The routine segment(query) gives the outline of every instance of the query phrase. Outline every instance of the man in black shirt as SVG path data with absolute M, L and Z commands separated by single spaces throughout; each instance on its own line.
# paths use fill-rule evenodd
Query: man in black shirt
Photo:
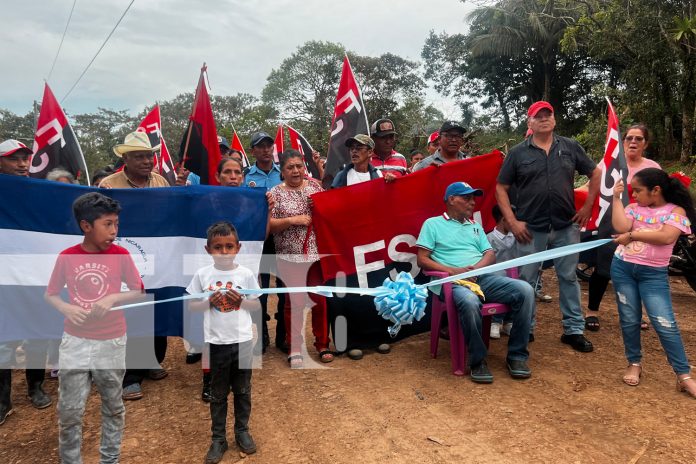
M 506 158 L 499 174 L 496 189 L 496 197 L 501 210 L 517 241 L 520 256 L 576 243 L 580 240 L 579 229 L 586 224 L 591 214 L 591 208 L 599 189 L 601 171 L 576 141 L 554 134 L 555 122 L 553 107 L 547 102 L 541 101 L 533 104 L 528 111 L 528 125 L 533 134 L 523 142 L 512 148 Z M 581 352 L 593 351 L 593 344 L 583 336 L 585 324 L 580 302 L 580 291 L 575 272 L 579 255 L 575 254 L 555 259 L 554 264 L 559 283 L 559 300 L 564 331 L 561 341 Z M 582 208 L 576 212 L 574 202 L 574 179 L 575 171 L 590 178 L 588 198 Z M 539 271 L 539 263 L 521 267 L 521 277 L 534 287 Z M 511 209 L 508 193 L 513 185 L 517 194 L 517 217 Z

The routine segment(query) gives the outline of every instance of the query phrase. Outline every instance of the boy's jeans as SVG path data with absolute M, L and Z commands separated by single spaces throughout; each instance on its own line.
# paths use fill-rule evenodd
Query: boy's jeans
M 615 257 L 612 262 L 611 269 L 611 278 L 615 290 L 626 357 L 629 363 L 640 363 L 642 358 L 640 337 L 641 333 L 640 327 L 643 303 L 653 327 L 664 349 L 670 364 L 677 375 L 690 373 L 690 369 L 677 323 L 674 316 L 671 300 L 667 267 L 654 267 L 626 262 Z
M 93 380 L 101 397 L 102 428 L 101 432 L 100 463 L 115 463 L 119 461 L 121 441 L 125 422 L 125 409 L 122 398 L 122 383 L 125 372 L 125 357 L 126 335 L 115 339 L 103 340 L 85 339 L 64 333 L 59 350 L 59 396 L 58 405 L 59 427 L 59 448 L 62 463 L 81 464 L 82 419 Z

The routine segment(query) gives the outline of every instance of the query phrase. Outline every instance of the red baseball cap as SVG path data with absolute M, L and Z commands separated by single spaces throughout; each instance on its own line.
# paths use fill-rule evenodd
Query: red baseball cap
M 528 117 L 530 118 L 535 117 L 538 112 L 543 109 L 549 109 L 553 115 L 554 110 L 551 104 L 545 101 L 537 101 L 530 106 L 528 110 Z
M 18 151 L 22 151 L 29 155 L 33 155 L 33 151 L 24 144 L 16 140 L 12 139 L 9 139 L 0 143 L 0 157 L 9 156 Z
M 440 136 L 439 131 L 434 131 L 436 132 L 431 133 L 428 138 L 428 142 L 426 143 L 430 144 L 434 142 L 439 139 Z

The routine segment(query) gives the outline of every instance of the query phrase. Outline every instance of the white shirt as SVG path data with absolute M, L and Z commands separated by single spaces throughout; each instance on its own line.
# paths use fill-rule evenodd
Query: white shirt
M 353 168 L 348 171 L 347 176 L 347 184 L 348 186 L 368 181 L 370 180 L 370 173 L 371 172 L 367 171 L 363 173 L 357 171 Z M 381 171 L 377 171 L 379 177 L 383 177 Z
M 253 339 L 252 324 L 251 316 L 246 309 L 232 308 L 212 308 L 204 312 L 204 340 L 208 343 L 223 345 L 246 342 Z M 233 288 L 256 289 L 260 288 L 256 277 L 248 268 L 238 265 L 235 269 L 226 271 L 217 269 L 212 264 L 198 270 L 186 290 L 190 295 L 207 291 L 214 291 L 221 288 Z M 245 299 L 258 298 L 258 295 L 248 295 Z

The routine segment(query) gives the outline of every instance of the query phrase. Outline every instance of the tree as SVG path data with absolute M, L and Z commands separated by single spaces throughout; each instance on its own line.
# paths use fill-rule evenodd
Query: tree
M 0 109 L 0 142 L 9 139 L 15 139 L 20 141 L 31 147 L 33 143 L 35 127 L 35 114 L 30 112 L 23 116 L 19 116 L 8 110 Z
M 135 117 L 129 114 L 127 110 L 114 110 L 101 108 L 95 113 L 79 114 L 72 117 L 74 121 L 73 128 L 86 160 L 89 172 L 93 172 L 115 162 L 117 158 L 113 151 L 115 145 L 123 142 L 126 134 L 135 130 L 140 121 Z

